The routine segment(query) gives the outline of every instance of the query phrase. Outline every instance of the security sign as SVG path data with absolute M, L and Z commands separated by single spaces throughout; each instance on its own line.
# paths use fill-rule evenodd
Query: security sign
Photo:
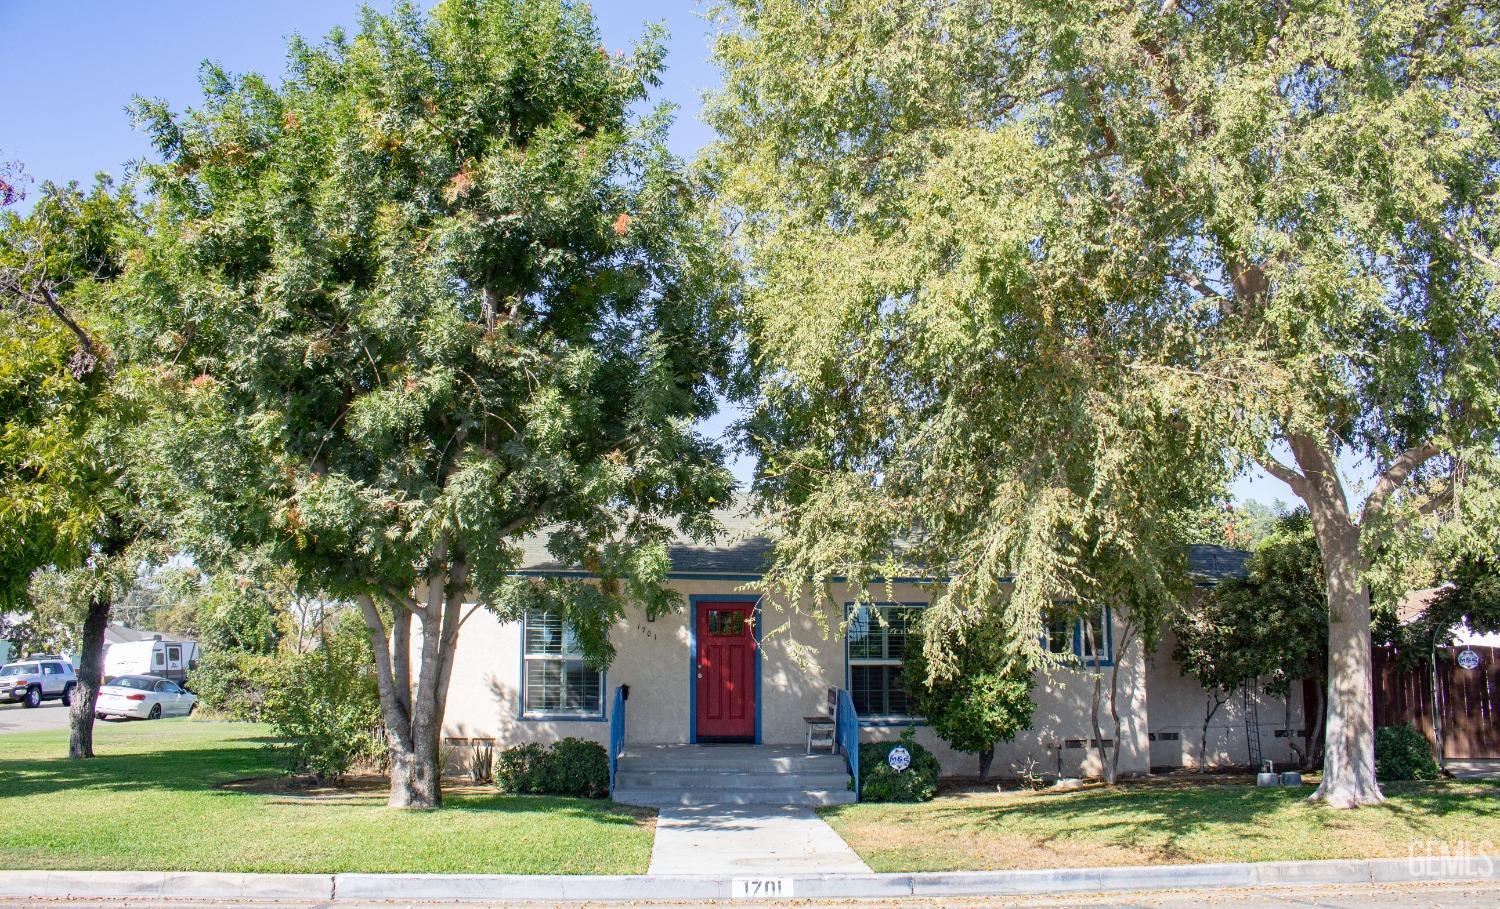
M 1472 649 L 1467 647 L 1457 655 L 1457 664 L 1462 668 L 1466 670 L 1471 670 L 1478 669 L 1481 664 L 1480 656 Z
M 911 755 L 908 749 L 901 745 L 896 745 L 888 754 L 887 761 L 890 767 L 899 772 L 903 772 L 908 769 L 911 763 Z

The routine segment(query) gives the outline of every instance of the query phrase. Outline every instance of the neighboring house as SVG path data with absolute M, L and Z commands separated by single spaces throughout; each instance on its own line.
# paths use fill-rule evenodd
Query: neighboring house
M 806 740 L 805 716 L 824 712 L 828 688 L 848 689 L 866 741 L 890 740 L 915 723 L 918 741 L 936 752 L 947 775 L 974 775 L 977 757 L 952 751 L 910 713 L 900 677 L 906 623 L 930 601 L 924 587 L 901 580 L 880 592 L 882 622 L 858 614 L 843 637 L 838 630 L 854 597 L 838 582 L 827 588 L 831 602 L 806 598 L 799 613 L 761 603 L 759 586 L 772 543 L 741 516 L 724 512 L 725 541 L 718 545 L 679 544 L 671 548 L 671 584 L 681 593 L 687 608 L 652 620 L 633 609 L 616 625 L 611 638 L 618 655 L 605 673 L 588 669 L 558 618 L 540 613 L 508 623 L 481 609 L 469 619 L 459 639 L 445 717 L 445 735 L 452 741 L 494 740 L 501 747 L 528 741 L 547 742 L 571 736 L 607 743 L 611 694 L 618 685 L 629 685 L 624 738 L 635 745 L 737 742 L 802 746 Z M 1106 702 L 1100 716 L 1106 739 L 1120 738 L 1122 775 L 1196 764 L 1205 700 L 1203 689 L 1178 671 L 1166 640 L 1149 661 L 1138 642 L 1121 652 L 1113 646 L 1121 631 L 1116 617 L 1105 614 L 1095 632 L 1103 667 L 1119 666 L 1121 730 L 1110 729 Z M 1020 774 L 1028 765 L 1049 776 L 1097 775 L 1101 770 L 1090 744 L 1093 679 L 1079 668 L 1036 679 L 1034 728 L 997 747 L 993 770 L 999 776 Z M 1300 695 L 1289 704 L 1257 695 L 1262 756 L 1281 764 L 1291 759 L 1285 729 L 1302 730 Z M 1243 704 L 1239 696 L 1219 711 L 1210 735 L 1210 763 L 1247 764 L 1249 751 Z M 1205 587 L 1244 571 L 1245 551 L 1194 545 L 1190 554 L 1195 583 Z M 521 574 L 536 577 L 588 577 L 586 573 L 552 561 L 540 536 L 528 542 Z M 1079 622 L 1052 628 L 1050 647 L 1089 660 Z
M 1397 618 L 1403 625 L 1417 620 L 1424 614 L 1437 594 L 1454 585 L 1446 584 L 1412 591 L 1404 596 L 1397 607 Z M 1466 623 L 1462 622 L 1451 628 L 1451 644 L 1458 647 L 1473 646 L 1500 647 L 1500 633 L 1477 633 L 1471 630 Z

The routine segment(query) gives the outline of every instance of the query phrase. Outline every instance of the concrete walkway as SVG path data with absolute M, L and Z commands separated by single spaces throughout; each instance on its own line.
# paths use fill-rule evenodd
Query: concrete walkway
M 649 875 L 702 875 L 850 873 L 869 874 L 870 869 L 832 828 L 806 807 L 748 806 L 711 806 L 703 807 L 668 807 L 660 809 Z
M 1445 767 L 1456 779 L 1500 779 L 1500 759 L 1450 759 L 1445 762 Z

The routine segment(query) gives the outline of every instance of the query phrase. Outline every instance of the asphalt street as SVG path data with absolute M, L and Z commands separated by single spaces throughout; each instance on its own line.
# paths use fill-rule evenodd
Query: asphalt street
M 0 735 L 8 733 L 65 729 L 68 724 L 69 708 L 62 705 L 60 701 L 44 701 L 38 708 L 28 709 L 20 704 L 8 704 L 0 705 Z
M 1470 884 L 1414 884 L 1319 887 L 1258 888 L 1251 890 L 1219 889 L 1046 898 L 1028 897 L 849 900 L 802 900 L 791 902 L 739 900 L 733 902 L 769 909 L 820 906 L 860 909 L 891 906 L 954 909 L 1075 909 L 1079 907 L 1110 907 L 1116 909 L 1276 909 L 1293 906 L 1302 909 L 1464 909 L 1500 905 L 1500 881 Z M 75 909 L 208 909 L 228 906 L 261 907 L 268 909 L 312 909 L 316 907 L 367 909 L 401 907 L 474 907 L 486 904 L 474 901 L 456 903 L 436 902 L 338 900 L 333 902 L 235 900 L 231 901 L 180 900 L 20 900 L 0 898 L 0 909 L 53 906 Z M 553 903 L 539 902 L 496 902 L 511 909 L 560 905 L 612 909 L 623 907 L 705 905 L 700 902 L 673 901 L 664 893 L 661 901 Z

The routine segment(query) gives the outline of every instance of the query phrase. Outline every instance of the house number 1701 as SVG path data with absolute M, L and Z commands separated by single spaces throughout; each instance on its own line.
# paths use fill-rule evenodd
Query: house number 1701
M 772 898 L 791 898 L 793 894 L 793 880 L 789 878 L 733 878 L 731 897 L 737 899 Z

